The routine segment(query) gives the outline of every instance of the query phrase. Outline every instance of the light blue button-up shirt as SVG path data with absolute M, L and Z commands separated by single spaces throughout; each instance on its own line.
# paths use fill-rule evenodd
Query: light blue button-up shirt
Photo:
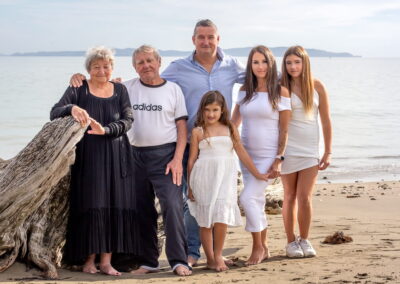
M 197 112 L 202 96 L 207 92 L 213 90 L 217 90 L 222 93 L 226 100 L 228 108 L 232 109 L 232 90 L 235 83 L 244 83 L 244 66 L 237 59 L 225 54 L 219 47 L 217 51 L 218 60 L 214 64 L 210 73 L 194 59 L 194 52 L 186 58 L 178 59 L 170 63 L 170 64 L 161 75 L 162 78 L 177 83 L 181 88 L 183 92 L 188 113 L 188 129 L 190 134 L 195 122 Z

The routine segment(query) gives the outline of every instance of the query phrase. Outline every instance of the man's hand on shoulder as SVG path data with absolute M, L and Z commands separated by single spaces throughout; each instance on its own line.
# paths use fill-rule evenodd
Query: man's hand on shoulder
M 113 82 L 116 83 L 122 83 L 122 78 L 121 77 L 117 77 L 110 80 Z
M 82 86 L 84 80 L 86 80 L 86 79 L 85 75 L 78 73 L 74 73 L 71 78 L 69 83 L 71 87 L 73 87 L 77 88 L 81 86 Z

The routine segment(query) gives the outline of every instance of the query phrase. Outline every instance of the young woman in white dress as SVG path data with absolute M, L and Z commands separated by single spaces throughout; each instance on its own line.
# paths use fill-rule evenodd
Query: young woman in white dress
M 228 269 L 223 259 L 222 252 L 227 226 L 241 226 L 241 216 L 237 201 L 237 170 L 235 153 L 256 179 L 267 180 L 267 175 L 259 173 L 240 141 L 239 135 L 236 129 L 229 120 L 229 112 L 223 95 L 217 91 L 210 91 L 205 94 L 201 100 L 194 129 L 192 130 L 191 143 L 188 165 L 188 171 L 189 189 L 188 196 L 190 200 L 188 204 L 190 212 L 200 226 L 200 236 L 204 251 L 206 255 L 208 268 L 218 271 L 224 271 Z
M 290 100 L 288 90 L 279 85 L 276 62 L 271 51 L 266 46 L 257 46 L 251 50 L 247 62 L 245 82 L 241 89 L 232 117 L 232 121 L 237 127 L 242 123 L 241 137 L 245 148 L 251 157 L 259 172 L 268 174 L 270 180 L 279 176 L 287 139 L 287 130 L 290 117 Z M 244 183 L 244 188 L 240 196 L 240 202 L 246 214 L 246 231 L 251 232 L 253 243 L 251 255 L 247 261 L 248 265 L 257 264 L 270 256 L 267 244 L 267 221 L 265 213 L 265 190 L 269 183 L 264 181 L 257 180 L 250 175 L 246 169 L 242 167 Z
M 311 257 L 317 254 L 308 239 L 312 215 L 312 191 L 316 182 L 318 171 L 326 169 L 329 165 L 331 159 L 332 131 L 327 92 L 322 82 L 312 77 L 309 57 L 305 49 L 300 46 L 293 46 L 286 51 L 282 63 L 281 85 L 287 88 L 291 95 L 292 118 L 289 124 L 288 141 L 281 173 L 284 187 L 283 217 L 287 240 L 286 253 L 288 257 Z M 319 154 L 319 136 L 318 113 L 321 121 L 324 141 L 324 153 L 321 160 Z M 299 225 L 299 232 L 300 236 L 296 239 L 295 232 L 296 218 Z

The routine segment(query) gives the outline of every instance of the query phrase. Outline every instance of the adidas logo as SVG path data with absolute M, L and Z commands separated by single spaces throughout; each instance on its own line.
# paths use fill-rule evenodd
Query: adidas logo
M 150 104 L 148 105 L 144 103 L 140 104 L 135 104 L 132 106 L 133 110 L 148 111 L 162 111 L 162 105 L 156 105 Z

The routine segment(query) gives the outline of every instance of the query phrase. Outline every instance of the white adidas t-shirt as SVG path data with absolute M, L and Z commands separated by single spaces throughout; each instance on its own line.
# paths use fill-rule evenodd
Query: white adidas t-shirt
M 155 146 L 177 141 L 177 134 L 176 121 L 180 119 L 187 119 L 188 116 L 182 91 L 178 85 L 169 81 L 157 86 L 153 86 L 142 83 L 138 77 L 123 83 L 127 88 L 131 104 L 132 104 L 134 121 L 132 127 L 127 134 L 131 144 L 138 147 Z

